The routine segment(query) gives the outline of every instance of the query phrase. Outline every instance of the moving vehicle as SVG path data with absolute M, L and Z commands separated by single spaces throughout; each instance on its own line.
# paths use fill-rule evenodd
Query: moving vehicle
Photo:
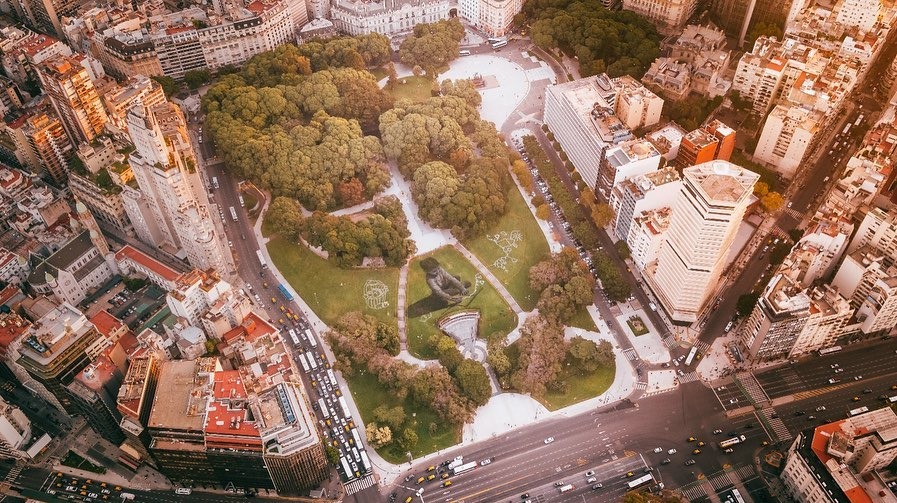
M 458 475 L 467 471 L 474 469 L 478 464 L 474 461 L 459 466 L 453 469 L 453 474 Z
M 182 487 L 175 489 L 175 494 L 182 495 L 189 495 L 192 493 L 192 489 L 183 487 Z
M 554 437 L 549 437 L 545 439 L 543 443 L 545 444 L 549 444 L 553 442 L 554 442 Z
M 470 56 L 471 54 L 472 53 L 468 50 L 460 50 L 459 52 L 459 56 Z
M 565 493 L 571 491 L 576 488 L 572 484 L 568 484 L 561 487 L 560 488 L 560 493 Z
M 747 440 L 743 434 L 739 436 L 730 438 L 726 440 L 720 442 L 719 445 L 721 449 L 725 449 L 731 447 L 740 443 Z
M 631 490 L 653 481 L 653 475 L 649 473 L 629 482 L 627 485 L 630 491 Z
M 235 209 L 232 205 L 229 209 L 230 209 L 230 211 L 232 218 L 233 221 L 238 221 L 238 217 Z
M 505 39 L 501 41 L 495 42 L 491 44 L 493 49 L 493 50 L 497 50 L 508 45 L 508 43 Z

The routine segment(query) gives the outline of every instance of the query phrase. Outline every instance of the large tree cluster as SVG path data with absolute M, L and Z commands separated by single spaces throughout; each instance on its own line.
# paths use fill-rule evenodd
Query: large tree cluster
M 374 35 L 355 39 L 342 38 L 296 46 L 288 45 L 252 58 L 241 72 L 223 77 L 205 95 L 203 104 L 207 114 L 206 122 L 229 169 L 238 176 L 248 178 L 276 194 L 297 198 L 305 208 L 327 210 L 357 202 L 357 191 L 345 190 L 361 185 L 364 199 L 369 199 L 390 183 L 379 140 L 373 136 L 365 136 L 363 130 L 376 131 L 379 115 L 393 106 L 392 97 L 378 87 L 376 80 L 364 67 L 381 61 L 378 38 Z
M 398 162 L 400 170 L 411 182 L 412 195 L 419 207 L 421 217 L 435 227 L 448 228 L 460 236 L 476 234 L 488 228 L 506 211 L 508 182 L 508 151 L 491 123 L 481 120 L 474 106 L 477 102 L 469 84 L 445 82 L 441 87 L 445 94 L 420 103 L 403 102 L 380 117 L 380 128 L 385 154 Z
M 339 370 L 350 374 L 359 368 L 365 368 L 398 399 L 409 399 L 419 406 L 429 408 L 448 424 L 460 426 L 472 418 L 476 404 L 465 396 L 448 371 L 442 365 L 433 365 L 422 368 L 392 357 L 383 340 L 391 340 L 392 336 L 384 337 L 380 333 L 387 330 L 391 331 L 396 329 L 361 313 L 347 313 L 335 324 L 334 329 L 327 333 L 327 337 L 336 356 Z
M 362 218 L 345 216 L 334 216 L 321 212 L 316 212 L 306 219 L 303 226 L 303 235 L 308 242 L 327 251 L 331 260 L 344 267 L 359 266 L 365 257 L 382 257 L 387 266 L 400 266 L 416 249 L 407 227 L 407 220 L 402 209 L 401 204 L 395 196 L 389 196 L 377 200 L 371 213 Z
M 600 0 L 531 0 L 524 4 L 523 15 L 530 21 L 533 42 L 545 49 L 558 48 L 568 55 L 579 60 L 581 75 L 593 75 L 606 72 L 611 76 L 629 75 L 640 77 L 660 53 L 659 46 L 660 36 L 655 28 L 648 20 L 633 12 L 609 10 L 602 5 Z
M 576 312 L 581 307 L 591 304 L 593 300 L 594 280 L 585 264 L 573 248 L 566 248 L 531 267 L 529 273 L 530 287 L 534 290 L 540 292 L 540 297 L 537 307 L 541 315 L 553 318 L 562 323 L 567 322 Z
M 458 349 L 456 341 L 451 337 L 440 333 L 432 336 L 428 342 L 436 351 L 439 361 L 453 377 L 461 392 L 477 406 L 485 405 L 491 396 L 491 386 L 489 377 L 484 367 L 473 359 L 465 358 Z
M 407 37 L 402 43 L 399 50 L 399 56 L 402 63 L 411 67 L 418 66 L 424 69 L 429 75 L 459 56 L 460 42 L 464 36 L 464 28 L 457 18 L 429 24 L 419 24 L 415 26 L 412 35 Z

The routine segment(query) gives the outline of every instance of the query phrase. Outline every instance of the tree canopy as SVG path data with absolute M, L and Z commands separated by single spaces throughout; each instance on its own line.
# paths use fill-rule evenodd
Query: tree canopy
M 659 44 L 661 38 L 656 29 L 647 19 L 633 12 L 622 10 L 618 11 L 606 9 L 599 0 L 531 0 L 524 4 L 523 13 L 530 22 L 533 42 L 544 49 L 558 48 L 568 55 L 579 59 L 580 73 L 584 76 L 606 72 L 612 77 L 629 74 L 639 79 L 654 60 L 660 55 Z
M 537 306 L 541 315 L 551 318 L 561 323 L 568 321 L 576 312 L 578 308 L 592 303 L 593 299 L 594 280 L 585 264 L 572 248 L 564 248 L 558 253 L 532 266 L 529 272 L 530 286 L 533 290 L 541 292 L 539 301 Z
M 399 50 L 399 57 L 401 62 L 410 67 L 419 66 L 431 75 L 437 70 L 459 56 L 459 44 L 464 35 L 464 28 L 456 17 L 430 24 L 419 24 L 415 26 L 412 35 L 406 38 L 402 43 Z
M 366 65 L 379 63 L 388 57 L 388 40 L 384 54 L 382 35 L 311 42 L 301 46 L 285 45 L 252 58 L 239 73 L 223 76 L 204 96 L 203 105 L 207 115 L 206 122 L 230 171 L 280 195 L 296 198 L 305 207 L 311 210 L 328 210 L 369 199 L 390 183 L 379 140 L 373 136 L 365 136 L 364 131 L 375 131 L 380 115 L 393 106 L 393 98 L 378 86 L 375 77 L 364 69 Z

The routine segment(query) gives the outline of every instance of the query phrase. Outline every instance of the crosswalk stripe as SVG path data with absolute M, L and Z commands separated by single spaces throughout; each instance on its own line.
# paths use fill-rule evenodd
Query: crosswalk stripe
M 345 484 L 344 485 L 347 495 L 351 495 L 374 485 L 375 484 L 374 477 L 368 475 L 363 478 L 354 480 Z
M 636 389 L 643 390 L 647 390 L 648 383 L 646 382 L 637 382 L 636 385 Z
M 680 383 L 685 383 L 697 381 L 701 378 L 697 372 L 690 372 L 685 374 L 677 377 Z

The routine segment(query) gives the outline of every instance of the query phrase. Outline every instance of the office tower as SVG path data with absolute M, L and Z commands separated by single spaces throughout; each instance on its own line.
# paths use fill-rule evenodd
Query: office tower
M 102 132 L 107 120 L 107 116 L 101 100 L 88 71 L 82 64 L 81 60 L 74 57 L 57 56 L 47 60 L 38 66 L 38 74 L 42 87 L 49 97 L 70 138 L 79 142 L 89 142 Z
M 655 292 L 672 320 L 684 322 L 695 322 L 718 284 L 726 258 L 743 217 L 759 175 L 726 161 L 716 160 L 684 169 L 682 190 L 674 203 L 669 229 L 660 251 L 653 277 Z

